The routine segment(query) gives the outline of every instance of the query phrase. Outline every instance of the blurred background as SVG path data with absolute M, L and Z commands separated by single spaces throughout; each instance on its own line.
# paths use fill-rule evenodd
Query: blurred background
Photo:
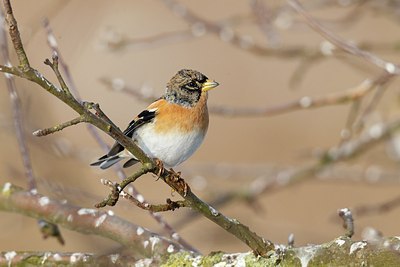
M 210 92 L 209 105 L 212 109 L 208 134 L 203 144 L 195 155 L 178 168 L 195 193 L 229 217 L 237 219 L 265 238 L 277 243 L 286 243 L 289 234 L 294 233 L 296 245 L 327 242 L 344 233 L 336 209 L 347 207 L 356 210 L 365 209 L 372 212 L 355 214 L 356 239 L 362 239 L 365 228 L 373 227 L 387 236 L 398 235 L 399 210 L 396 205 L 399 196 L 400 152 L 398 135 L 392 134 L 384 141 L 363 151 L 360 156 L 332 164 L 321 172 L 302 176 L 303 181 L 290 186 L 282 186 L 256 194 L 259 187 L 269 181 L 281 181 L 297 171 L 319 162 L 323 152 L 341 144 L 349 138 L 348 122 L 361 121 L 361 125 L 351 138 L 355 141 L 374 125 L 399 118 L 399 82 L 393 78 L 383 86 L 374 87 L 361 101 L 341 103 L 337 100 L 333 104 L 311 109 L 284 109 L 276 114 L 244 114 L 243 110 L 280 106 L 297 101 L 307 108 L 313 98 L 324 99 L 333 94 L 341 94 L 379 76 L 382 70 L 360 58 L 341 52 L 308 26 L 303 19 L 284 1 L 164 1 L 42 0 L 38 1 L 12 1 L 30 64 L 56 84 L 56 77 L 42 61 L 52 56 L 43 24 L 44 17 L 49 20 L 64 60 L 68 65 L 82 99 L 99 103 L 102 110 L 122 129 L 148 104 L 144 98 L 161 96 L 169 78 L 182 68 L 197 69 L 221 84 L 218 88 Z M 104 153 L 82 124 L 42 138 L 31 136 L 33 131 L 69 120 L 77 116 L 70 108 L 34 84 L 17 78 L 17 85 L 24 117 L 24 126 L 39 192 L 84 207 L 92 207 L 110 191 L 99 182 L 103 178 L 119 181 L 114 170 L 102 171 L 88 165 Z M 329 31 L 391 62 L 399 62 L 400 1 L 346 0 L 313 0 L 304 2 L 304 7 Z M 118 246 L 112 241 L 61 229 L 67 245 L 62 246 L 55 240 L 43 240 L 37 228 L 36 220 L 12 213 L 1 213 L 0 221 L 0 250 L 33 250 L 74 251 L 104 253 Z M 161 214 L 188 242 L 205 253 L 213 251 L 239 252 L 248 250 L 247 246 L 203 217 L 193 217 L 186 208 Z M 26 188 L 26 181 L 14 129 L 8 92 L 3 81 L 0 92 L 0 183 L 10 182 Z M 164 203 L 166 198 L 181 199 L 165 184 L 149 174 L 135 182 L 135 187 L 150 203 Z M 113 210 L 115 214 L 163 235 L 163 229 L 146 212 L 122 199 Z M 217 203 L 228 194 L 238 196 L 223 204 Z M 238 110 L 236 116 L 220 111 L 224 108 Z M 250 199 L 243 199 L 241 192 L 255 193 Z M 109 145 L 114 140 L 101 133 Z M 12 63 L 16 64 L 15 56 L 11 51 Z M 125 170 L 129 174 L 137 167 Z

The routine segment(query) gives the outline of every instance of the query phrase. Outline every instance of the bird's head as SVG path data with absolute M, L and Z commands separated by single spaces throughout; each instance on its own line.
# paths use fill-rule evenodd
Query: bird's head
M 165 97 L 167 101 L 178 104 L 188 107 L 192 107 L 196 105 L 200 98 L 202 94 L 207 94 L 207 90 L 208 91 L 214 88 L 219 85 L 216 81 L 208 79 L 205 75 L 197 71 L 193 70 L 186 69 L 182 69 L 176 74 L 171 78 L 167 85 Z

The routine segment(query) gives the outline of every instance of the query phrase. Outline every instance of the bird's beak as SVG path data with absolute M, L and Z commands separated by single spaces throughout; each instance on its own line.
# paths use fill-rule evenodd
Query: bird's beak
M 219 84 L 219 83 L 213 80 L 208 80 L 204 83 L 203 83 L 202 87 L 202 91 L 205 92 L 210 90 L 218 86 Z

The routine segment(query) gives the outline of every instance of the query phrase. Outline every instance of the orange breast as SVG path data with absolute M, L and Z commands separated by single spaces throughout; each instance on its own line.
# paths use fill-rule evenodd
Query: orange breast
M 200 98 L 197 104 L 193 108 L 189 108 L 183 107 L 177 104 L 172 104 L 163 99 L 161 99 L 149 106 L 149 109 L 153 108 L 157 108 L 155 122 L 155 130 L 160 133 L 168 131 L 174 128 L 183 132 L 190 132 L 194 130 L 198 130 L 206 132 L 208 127 L 209 120 L 207 106 L 207 93 L 203 93 Z

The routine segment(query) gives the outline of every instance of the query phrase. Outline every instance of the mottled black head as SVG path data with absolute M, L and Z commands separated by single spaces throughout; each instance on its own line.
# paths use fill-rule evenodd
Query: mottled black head
M 171 79 L 168 83 L 165 95 L 165 99 L 170 102 L 181 105 L 187 107 L 192 107 L 196 105 L 200 98 L 201 94 L 219 85 L 218 83 L 212 80 L 210 80 L 203 74 L 197 71 L 193 70 L 186 69 L 182 69 L 175 75 Z

